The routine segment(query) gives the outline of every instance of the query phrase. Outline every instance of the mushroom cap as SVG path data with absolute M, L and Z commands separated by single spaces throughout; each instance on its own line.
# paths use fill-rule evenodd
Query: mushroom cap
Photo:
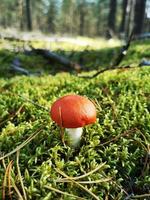
M 82 96 L 76 95 L 68 95 L 63 97 L 62 97 L 54 102 L 51 107 L 50 113 L 52 120 L 56 122 L 60 127 L 69 128 L 75 128 L 82 127 L 86 125 L 94 123 L 96 120 L 96 109 L 94 104 L 87 98 Z

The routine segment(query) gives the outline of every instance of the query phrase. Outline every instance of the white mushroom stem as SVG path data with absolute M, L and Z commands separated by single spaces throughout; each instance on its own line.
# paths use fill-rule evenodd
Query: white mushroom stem
M 67 128 L 65 129 L 70 141 L 71 146 L 77 146 L 80 141 L 82 133 L 82 127 L 78 127 L 80 128 Z

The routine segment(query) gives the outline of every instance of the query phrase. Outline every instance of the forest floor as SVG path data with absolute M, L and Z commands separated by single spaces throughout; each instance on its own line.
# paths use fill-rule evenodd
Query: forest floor
M 113 40 L 108 42 L 102 39 L 97 40 L 85 38 L 80 38 L 83 42 L 87 41 L 88 45 L 82 45 L 64 41 L 55 41 L 48 43 L 41 41 L 21 42 L 0 40 L 0 45 L 0 158 L 0 199 L 20 199 L 24 200 L 29 199 L 40 200 L 61 199 L 66 200 L 85 199 L 86 200 L 95 199 L 99 200 L 150 199 L 150 90 L 150 67 L 139 63 L 150 59 L 150 40 L 142 40 L 132 42 L 126 56 L 120 64 L 120 66 L 130 66 L 131 68 L 109 70 L 92 79 L 84 78 L 79 77 L 78 72 L 70 68 L 64 70 L 62 66 L 55 63 L 51 63 L 40 55 L 35 55 L 30 53 L 30 48 L 31 44 L 35 48 L 45 48 L 50 49 L 59 55 L 63 56 L 74 62 L 80 63 L 83 67 L 80 73 L 80 75 L 92 75 L 98 70 L 110 66 L 120 50 L 120 46 L 121 42 Z M 97 120 L 95 124 L 85 127 L 83 134 L 79 148 L 73 148 L 62 143 L 60 135 L 61 130 L 51 119 L 49 115 L 49 111 L 52 104 L 57 98 L 70 93 L 86 96 L 95 102 L 97 109 Z M 12 63 L 16 58 L 22 67 L 30 72 L 29 76 L 23 75 L 18 72 L 12 70 Z

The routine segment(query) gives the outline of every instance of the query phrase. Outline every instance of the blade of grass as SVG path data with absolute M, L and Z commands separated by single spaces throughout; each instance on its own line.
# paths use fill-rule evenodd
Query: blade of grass
M 18 149 L 17 154 L 17 158 L 16 162 L 18 174 L 20 181 L 21 185 L 24 198 L 24 200 L 27 200 L 27 196 L 25 190 L 25 189 L 22 178 L 20 169 L 19 164 L 19 156 L 20 152 Z

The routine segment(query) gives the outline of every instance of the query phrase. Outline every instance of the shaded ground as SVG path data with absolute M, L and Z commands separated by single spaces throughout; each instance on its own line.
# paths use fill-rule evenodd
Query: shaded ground
M 110 66 L 110 65 L 117 56 L 121 48 L 121 47 L 104 47 L 103 41 L 102 44 L 103 48 L 94 50 L 92 46 L 87 46 L 83 48 L 77 45 L 73 45 L 62 43 L 57 42 L 52 44 L 52 50 L 59 55 L 63 56 L 67 58 L 72 61 L 79 63 L 83 67 L 82 71 L 87 71 L 96 70 Z M 0 49 L 0 77 L 8 76 L 12 76 L 16 74 L 10 70 L 13 60 L 17 57 L 19 59 L 22 67 L 31 71 L 32 72 L 39 72 L 49 74 L 54 74 L 60 71 L 66 71 L 73 72 L 72 69 L 65 70 L 61 65 L 57 63 L 53 63 L 45 59 L 41 56 L 32 54 L 27 49 L 23 49 L 24 43 L 19 44 L 15 42 L 8 42 L 11 48 L 7 49 Z M 122 65 L 131 65 L 136 66 L 140 63 L 143 58 L 150 59 L 150 47 L 149 49 L 150 41 L 148 40 L 143 41 L 133 42 L 131 46 L 127 55 L 121 64 Z M 32 44 L 39 47 L 43 47 L 43 43 L 40 43 L 40 46 L 34 43 Z M 30 47 L 27 45 L 28 48 Z

